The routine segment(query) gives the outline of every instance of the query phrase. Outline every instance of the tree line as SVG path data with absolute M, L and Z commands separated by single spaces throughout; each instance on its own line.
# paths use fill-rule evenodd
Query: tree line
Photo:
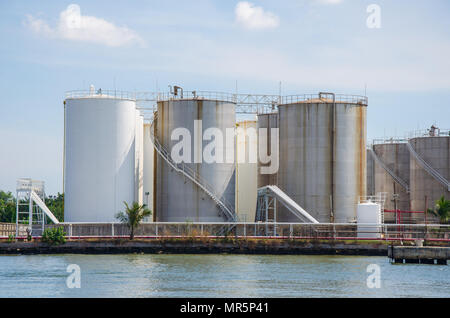
M 11 192 L 7 192 L 0 190 L 0 223 L 16 223 L 16 199 Z M 45 198 L 45 203 L 50 210 L 60 222 L 64 221 L 64 194 L 59 193 L 56 195 L 52 195 Z

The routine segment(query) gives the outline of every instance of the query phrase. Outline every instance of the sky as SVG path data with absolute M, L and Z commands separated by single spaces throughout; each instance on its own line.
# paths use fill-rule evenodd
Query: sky
M 170 0 L 84 1 L 14 1 L 0 0 L 0 165 L 0 189 L 15 192 L 16 178 L 27 177 L 45 181 L 47 195 L 62 192 L 63 142 L 63 101 L 65 91 L 88 88 L 91 83 L 98 88 L 131 91 L 168 91 L 168 85 L 180 85 L 186 90 L 203 90 L 233 92 L 237 89 L 239 93 L 278 94 L 280 85 L 282 94 L 306 94 L 328 91 L 345 94 L 367 95 L 369 99 L 367 119 L 369 139 L 396 136 L 402 137 L 414 130 L 427 128 L 434 124 L 445 129 L 450 129 L 450 1 L 395 0 L 385 1 L 328 0 L 238 1 L 208 0 L 174 1 Z

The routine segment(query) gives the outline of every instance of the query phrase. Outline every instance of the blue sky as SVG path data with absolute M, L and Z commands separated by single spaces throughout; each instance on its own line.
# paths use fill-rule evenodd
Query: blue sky
M 431 124 L 450 129 L 450 1 L 392 1 L 318 0 L 253 1 L 237 8 L 239 1 L 203 0 L 181 1 L 0 1 L 0 88 L 2 97 L 0 103 L 0 189 L 14 191 L 17 177 L 30 177 L 45 180 L 48 194 L 62 191 L 63 99 L 65 90 L 88 89 L 89 84 L 106 89 L 115 86 L 119 89 L 143 91 L 166 90 L 169 84 L 178 84 L 186 89 L 213 90 L 234 92 L 237 80 L 239 92 L 277 94 L 280 80 L 283 94 L 316 93 L 320 91 L 363 95 L 366 87 L 369 99 L 368 118 L 368 137 L 403 136 L 411 130 L 428 128 Z M 65 28 L 60 17 L 72 3 L 80 7 L 84 30 L 74 33 Z M 369 4 L 378 4 L 381 10 L 381 28 L 367 28 L 366 21 L 369 15 L 366 11 Z

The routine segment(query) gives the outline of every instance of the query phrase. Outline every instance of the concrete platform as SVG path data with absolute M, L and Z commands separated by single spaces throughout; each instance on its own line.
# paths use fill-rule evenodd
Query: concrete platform
M 413 246 L 409 247 L 405 246 L 390 246 L 388 249 L 388 257 L 395 263 L 433 264 L 446 265 L 448 260 L 450 259 L 450 247 L 419 247 Z

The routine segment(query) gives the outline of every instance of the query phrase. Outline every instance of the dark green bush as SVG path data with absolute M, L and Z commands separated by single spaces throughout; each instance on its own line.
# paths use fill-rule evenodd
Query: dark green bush
M 66 241 L 66 234 L 64 231 L 63 227 L 56 227 L 54 228 L 49 228 L 45 230 L 42 236 L 42 242 L 48 243 L 50 245 L 55 245 L 64 244 Z

